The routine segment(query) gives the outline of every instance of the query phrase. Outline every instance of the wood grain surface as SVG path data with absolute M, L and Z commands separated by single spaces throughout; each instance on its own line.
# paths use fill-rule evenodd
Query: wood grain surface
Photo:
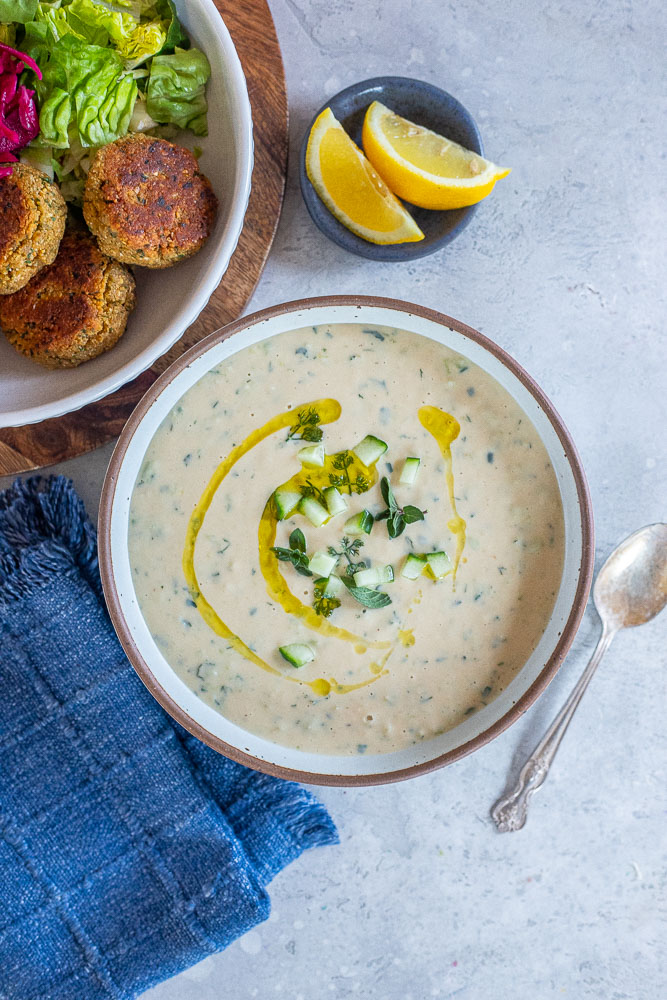
M 253 114 L 255 157 L 249 206 L 240 240 L 226 273 L 208 305 L 179 341 L 147 371 L 109 396 L 74 412 L 38 423 L 15 428 L 0 428 L 0 475 L 20 473 L 63 461 L 91 450 L 117 436 L 141 396 L 174 359 L 205 336 L 239 316 L 250 298 L 262 271 L 274 237 L 283 201 L 288 147 L 287 101 L 282 60 L 273 22 L 266 0 L 215 0 L 236 46 L 246 77 Z

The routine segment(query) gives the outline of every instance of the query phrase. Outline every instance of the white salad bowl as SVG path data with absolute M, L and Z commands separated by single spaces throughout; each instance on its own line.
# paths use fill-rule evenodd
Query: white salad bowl
M 341 296 L 287 303 L 250 315 L 209 336 L 176 361 L 148 391 L 127 423 L 112 458 L 103 489 L 99 528 L 99 551 L 103 586 L 114 625 L 128 656 L 144 683 L 167 711 L 188 730 L 221 753 L 251 767 L 280 776 L 313 783 L 346 785 L 382 783 L 410 777 L 455 761 L 491 740 L 519 717 L 546 687 L 562 662 L 576 632 L 587 601 L 592 576 L 594 553 L 592 512 L 584 472 L 571 439 L 558 414 L 536 383 L 506 352 L 484 336 L 452 318 L 421 307 L 389 299 Z M 133 585 L 128 548 L 130 502 L 136 480 L 152 437 L 173 406 L 205 373 L 239 351 L 262 340 L 304 326 L 352 322 L 393 326 L 433 339 L 462 354 L 496 378 L 531 419 L 549 455 L 559 484 L 565 523 L 564 568 L 554 609 L 537 647 L 506 689 L 493 701 L 449 731 L 396 752 L 341 756 L 310 753 L 276 744 L 244 730 L 204 703 L 177 675 L 161 653 L 143 618 Z
M 167 351 L 199 315 L 224 275 L 240 236 L 249 198 L 253 160 L 252 116 L 245 78 L 234 44 L 212 0 L 176 0 L 179 17 L 193 44 L 205 52 L 211 65 L 211 76 L 207 86 L 209 135 L 202 138 L 183 132 L 174 141 L 192 147 L 196 145 L 203 149 L 200 163 L 220 202 L 216 227 L 202 250 L 194 257 L 166 270 L 134 269 L 137 282 L 137 304 L 124 335 L 112 350 L 74 369 L 50 371 L 19 354 L 0 335 L 0 427 L 36 422 L 74 410 L 105 396 L 140 374 Z

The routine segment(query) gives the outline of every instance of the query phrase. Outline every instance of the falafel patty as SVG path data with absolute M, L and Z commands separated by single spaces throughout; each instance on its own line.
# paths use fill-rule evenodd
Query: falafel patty
M 54 262 L 34 276 L 29 283 L 17 292 L 0 298 L 0 324 L 9 342 L 21 353 L 48 368 L 72 368 L 110 349 L 124 333 L 129 315 L 135 304 L 135 280 L 125 266 L 101 253 L 91 235 L 84 230 L 68 229 L 61 243 L 59 252 Z
M 0 178 L 0 216 L 2 220 L 0 227 L 0 295 L 12 294 L 27 284 L 40 269 L 52 263 L 56 256 L 65 229 L 67 210 L 65 202 L 57 186 L 41 171 L 27 164 L 15 163 L 9 176 Z
M 98 150 L 89 172 L 84 195 L 84 217 L 103 251 L 117 260 L 154 269 L 168 267 L 198 252 L 211 234 L 217 211 L 217 199 L 206 176 L 200 173 L 196 158 L 188 149 L 163 140 L 139 134 L 130 134 Z

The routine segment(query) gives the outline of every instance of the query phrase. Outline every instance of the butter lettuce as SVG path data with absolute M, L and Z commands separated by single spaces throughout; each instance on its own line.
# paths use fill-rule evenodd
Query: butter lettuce
M 198 135 L 206 135 L 207 131 L 205 87 L 211 72 L 208 60 L 204 53 L 197 49 L 176 49 L 175 54 L 155 56 L 152 61 L 146 96 L 147 112 L 158 123 L 178 125 L 182 129 L 188 128 Z
M 65 9 L 66 16 L 75 18 L 90 27 L 103 29 L 129 67 L 134 67 L 162 50 L 166 42 L 170 21 L 159 18 L 145 22 L 139 21 L 142 13 L 140 4 L 119 4 L 109 5 L 100 3 L 95 0 L 72 0 Z M 127 10 L 120 10 L 121 6 L 127 6 Z
M 161 52 L 166 53 L 174 52 L 175 47 L 190 48 L 190 42 L 181 25 L 178 16 L 174 0 L 121 0 L 122 5 L 133 9 L 134 15 L 154 20 L 159 18 L 165 25 L 167 30 L 165 42 Z
M 190 48 L 190 42 L 179 21 L 175 5 L 173 0 L 165 0 L 158 5 L 169 23 L 165 44 L 162 51 L 170 53 L 174 51 L 176 47 L 185 48 Z
M 42 68 L 47 64 L 52 49 L 63 36 L 71 34 L 80 39 L 101 47 L 109 46 L 109 36 L 104 28 L 87 24 L 72 14 L 69 7 L 63 7 L 60 0 L 56 0 L 52 3 L 40 2 L 34 20 L 24 26 L 25 33 L 23 41 L 23 48 Z
M 34 19 L 38 6 L 39 0 L 0 0 L 0 22 L 10 23 L 15 22 L 23 24 L 30 22 Z
M 44 23 L 47 27 L 47 38 L 53 44 L 66 34 L 70 33 L 93 44 L 103 47 L 109 45 L 109 34 L 102 25 L 87 22 L 78 17 L 70 5 L 62 6 L 60 2 L 57 0 L 53 3 L 40 2 L 35 19 L 36 24 Z
M 42 105 L 40 113 L 40 139 L 42 143 L 58 148 L 69 148 L 69 127 L 72 116 L 72 110 L 69 95 L 66 91 L 58 87 L 54 87 L 48 98 Z
M 36 85 L 41 108 L 40 117 L 41 142 L 61 149 L 70 147 L 69 134 L 73 126 L 77 129 L 79 143 L 85 147 L 107 144 L 126 134 L 137 96 L 137 85 L 132 76 L 125 73 L 122 59 L 113 49 L 92 45 L 71 34 L 66 34 L 52 47 L 48 62 L 43 71 L 43 79 Z

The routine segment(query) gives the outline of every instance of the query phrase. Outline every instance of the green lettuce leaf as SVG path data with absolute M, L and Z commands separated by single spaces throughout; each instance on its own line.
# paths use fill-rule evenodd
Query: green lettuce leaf
M 169 25 L 167 21 L 159 19 L 144 22 L 140 20 L 140 9 L 138 4 L 129 4 L 126 12 L 119 10 L 117 5 L 112 9 L 93 0 L 72 0 L 65 9 L 68 19 L 74 17 L 88 26 L 103 29 L 126 63 L 128 67 L 132 68 L 161 51 L 166 42 Z
M 183 50 L 177 49 L 173 55 L 158 55 L 153 58 L 146 95 L 148 112 L 155 121 L 191 129 L 196 135 L 207 135 L 205 86 L 210 76 L 210 67 L 207 57 L 198 49 Z
M 21 50 L 30 56 L 40 67 L 44 66 L 47 61 L 51 45 L 48 26 L 45 22 L 40 22 L 34 21 L 25 25 L 25 33 L 21 43 Z
M 49 45 L 54 45 L 60 38 L 69 33 L 90 43 L 104 47 L 109 44 L 109 34 L 102 26 L 87 23 L 79 18 L 70 6 L 62 7 L 59 2 L 54 3 L 40 2 L 35 20 L 37 24 L 45 24 L 47 29 L 46 39 Z
M 154 20 L 158 19 L 164 22 L 167 28 L 167 35 L 162 52 L 173 52 L 175 47 L 190 48 L 190 41 L 180 23 L 174 0 L 120 0 L 121 5 L 130 8 L 135 16 L 141 20 Z
M 67 148 L 69 144 L 68 130 L 72 116 L 72 110 L 69 95 L 66 90 L 54 86 L 47 100 L 42 104 L 40 112 L 40 140 L 47 145 L 59 148 Z
M 124 72 L 123 61 L 113 49 L 91 45 L 70 33 L 62 37 L 51 49 L 48 62 L 43 69 L 43 78 L 37 86 L 41 110 L 40 115 L 41 142 L 60 148 L 68 148 L 70 144 L 69 133 L 72 128 L 76 128 L 79 143 L 85 147 L 102 145 L 113 141 L 126 133 L 137 95 L 137 82 Z
M 179 20 L 175 5 L 173 0 L 164 0 L 160 7 L 167 7 L 162 16 L 169 22 L 165 43 L 162 52 L 167 53 L 171 53 L 178 47 L 185 49 L 190 49 L 190 41 L 188 37 L 185 33 Z
M 38 0 L 0 0 L 0 22 L 10 23 L 15 22 L 25 24 L 33 20 L 35 16 L 38 6 Z

